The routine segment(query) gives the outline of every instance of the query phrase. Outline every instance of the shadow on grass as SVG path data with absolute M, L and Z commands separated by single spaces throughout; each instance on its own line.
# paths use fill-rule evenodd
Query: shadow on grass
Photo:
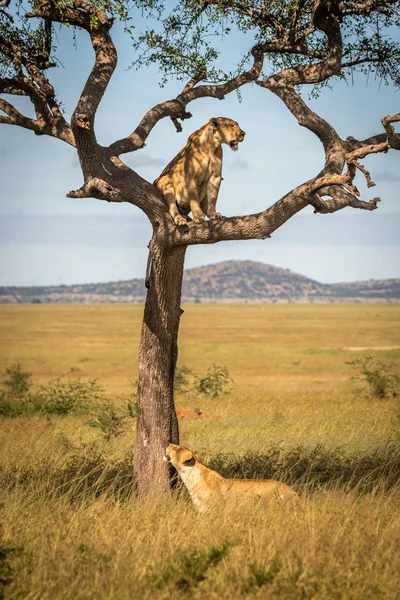
M 274 445 L 265 454 L 249 453 L 242 456 L 221 453 L 213 457 L 207 465 L 225 477 L 234 478 L 277 479 L 294 486 L 299 491 L 306 488 L 309 492 L 321 487 L 334 488 L 356 489 L 363 494 L 378 488 L 388 490 L 400 481 L 400 443 L 391 441 L 372 450 L 368 453 L 347 453 L 342 449 L 329 449 L 321 445 L 312 448 L 301 446 L 288 450 Z M 62 467 L 57 467 L 50 459 L 22 469 L 16 467 L 0 468 L 0 488 L 29 490 L 33 495 L 68 496 L 71 502 L 104 495 L 111 496 L 122 501 L 130 499 L 134 495 L 133 459 L 132 454 L 119 461 L 110 461 L 106 455 L 96 450 L 86 448 L 84 452 L 75 450 Z
M 263 454 L 248 453 L 240 457 L 229 454 L 220 454 L 216 456 L 209 462 L 208 466 L 228 478 L 278 479 L 298 488 L 306 486 L 308 490 L 323 486 L 357 488 L 363 492 L 368 492 L 378 486 L 388 490 L 400 481 L 400 443 L 393 440 L 371 450 L 367 453 L 356 452 L 351 454 L 340 448 L 333 449 L 320 445 L 313 447 L 299 446 L 290 450 L 284 449 L 280 446 L 272 446 L 268 452 Z

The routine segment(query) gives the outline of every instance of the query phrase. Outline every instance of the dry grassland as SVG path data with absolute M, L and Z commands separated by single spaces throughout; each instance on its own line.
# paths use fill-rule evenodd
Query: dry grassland
M 178 408 L 199 409 L 215 418 L 181 421 L 181 442 L 202 454 L 206 463 L 228 476 L 278 477 L 293 484 L 302 496 L 296 506 L 233 505 L 199 517 L 183 494 L 139 503 L 132 499 L 132 452 L 135 418 L 127 419 L 118 435 L 108 437 L 88 424 L 88 414 L 62 416 L 41 414 L 0 419 L 0 598 L 41 600 L 76 599 L 110 600 L 182 598 L 385 599 L 399 599 L 400 579 L 400 426 L 398 398 L 371 398 L 365 383 L 351 377 L 357 373 L 347 362 L 371 354 L 398 369 L 400 361 L 400 307 L 396 305 L 187 305 L 181 322 L 179 362 L 201 377 L 213 363 L 226 366 L 233 380 L 226 395 L 208 399 L 190 392 L 176 396 Z M 71 378 L 96 379 L 116 405 L 124 405 L 135 381 L 142 306 L 13 305 L 0 307 L 0 372 L 16 361 L 33 374 L 35 382 L 44 383 L 75 367 Z

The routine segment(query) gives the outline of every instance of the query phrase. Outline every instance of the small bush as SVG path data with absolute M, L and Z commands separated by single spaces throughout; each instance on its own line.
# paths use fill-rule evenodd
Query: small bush
M 98 386 L 97 379 L 89 380 L 68 380 L 62 381 L 64 375 L 44 385 L 39 386 L 36 393 L 37 401 L 41 406 L 40 411 L 50 414 L 63 415 L 74 413 L 87 413 L 90 407 L 100 402 L 104 402 L 104 390 Z M 72 372 L 71 370 L 67 375 Z
M 356 379 L 366 382 L 371 396 L 376 398 L 383 399 L 397 396 L 400 381 L 398 376 L 392 372 L 393 364 L 387 364 L 377 359 L 371 355 L 345 363 L 353 366 L 360 374 L 351 378 Z
M 19 363 L 10 366 L 5 370 L 3 379 L 1 383 L 2 389 L 0 392 L 0 416 L 9 417 L 16 417 L 22 414 L 31 414 L 35 412 L 36 408 L 30 393 L 31 383 L 31 373 L 24 371 Z
M 65 377 L 74 372 L 73 368 L 67 373 L 45 384 L 34 386 L 30 382 L 31 374 L 23 370 L 20 364 L 16 364 L 5 370 L 5 377 L 1 383 L 4 389 L 0 391 L 0 416 L 7 417 L 40 414 L 63 416 L 71 414 L 91 414 L 93 419 L 89 424 L 101 430 L 105 434 L 106 440 L 119 435 L 123 430 L 126 418 L 132 418 L 137 416 L 136 394 L 132 394 L 127 401 L 126 411 L 120 412 L 104 394 L 104 390 L 99 386 L 97 380 L 69 379 Z
M 11 397 L 21 399 L 25 397 L 29 391 L 31 384 L 31 373 L 24 371 L 19 363 L 18 363 L 6 368 L 5 373 L 6 376 L 0 384 L 6 389 L 6 394 Z
M 174 391 L 177 393 L 186 393 L 193 392 L 197 395 L 214 398 L 222 394 L 228 393 L 225 389 L 228 384 L 234 382 L 229 375 L 227 367 L 213 364 L 208 369 L 206 375 L 202 377 L 197 376 L 194 372 L 184 365 L 176 367 L 174 382 Z
M 116 437 L 123 432 L 126 419 L 128 415 L 117 410 L 112 404 L 101 406 L 93 417 L 93 420 L 88 423 L 91 426 L 101 430 L 107 440 L 111 439 L 111 437 Z
M 225 366 L 219 366 L 215 364 L 208 368 L 207 374 L 203 378 L 195 376 L 194 389 L 198 395 L 215 398 L 222 394 L 227 394 L 226 386 L 234 382 L 229 375 L 228 370 Z

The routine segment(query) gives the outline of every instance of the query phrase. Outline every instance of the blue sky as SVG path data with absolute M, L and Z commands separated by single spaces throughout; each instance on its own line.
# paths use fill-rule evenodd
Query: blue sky
M 129 205 L 115 205 L 93 199 L 67 199 L 64 194 L 81 186 L 82 178 L 75 151 L 60 141 L 36 136 L 31 132 L 15 127 L 0 125 L 0 285 L 33 285 L 66 284 L 129 279 L 144 275 L 151 228 L 139 210 Z M 400 227 L 400 154 L 393 151 L 385 155 L 370 156 L 364 161 L 378 186 L 368 191 L 362 179 L 357 180 L 364 200 L 379 195 L 382 199 L 378 211 L 371 212 L 348 209 L 332 215 L 315 215 L 308 208 L 283 226 L 270 240 L 222 243 L 213 246 L 188 248 L 186 268 L 230 259 L 255 260 L 293 270 L 323 282 L 349 281 L 359 279 L 400 277 L 399 231 Z M 222 101 L 203 99 L 188 106 L 194 117 L 183 123 L 184 131 L 178 135 L 169 119 L 156 125 L 143 150 L 125 157 L 127 163 L 152 182 L 168 162 L 186 142 L 188 135 L 214 116 L 227 116 L 238 121 L 248 135 L 237 153 L 224 149 L 223 182 L 218 202 L 218 209 L 227 216 L 264 210 L 292 188 L 317 173 L 323 164 L 323 152 L 319 142 L 311 133 L 300 127 L 277 97 L 256 85 L 243 88 L 241 104 L 234 93 Z M 105 145 L 131 132 L 147 110 L 160 101 L 176 96 L 183 83 L 172 82 L 162 89 L 158 85 L 157 69 L 127 70 L 134 56 L 129 42 L 117 25 L 114 37 L 119 56 L 119 65 L 99 109 L 96 121 L 98 140 Z M 324 90 L 318 101 L 309 101 L 310 106 L 330 122 L 342 137 L 350 135 L 361 139 L 382 131 L 381 117 L 399 112 L 399 93 L 372 80 L 356 77 L 353 87 L 341 82 L 332 91 Z M 78 34 L 77 48 L 73 48 L 70 30 L 58 32 L 62 67 L 52 70 L 51 79 L 70 116 L 92 64 L 92 51 L 84 34 Z M 238 62 L 245 47 L 243 40 L 235 36 L 222 47 L 224 61 Z M 21 98 L 16 104 L 29 115 L 32 109 Z

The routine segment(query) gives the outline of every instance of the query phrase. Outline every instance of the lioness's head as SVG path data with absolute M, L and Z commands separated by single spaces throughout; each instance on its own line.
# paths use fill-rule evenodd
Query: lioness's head
M 210 125 L 212 126 L 215 136 L 219 139 L 220 143 L 224 143 L 229 145 L 234 151 L 238 150 L 238 146 L 239 142 L 243 141 L 245 134 L 246 133 L 242 130 L 237 122 L 231 119 L 222 117 L 210 119 Z
M 165 454 L 163 458 L 165 461 L 169 462 L 177 469 L 184 466 L 193 466 L 197 463 L 202 461 L 197 454 L 186 448 L 175 444 L 170 444 L 167 448 Z

